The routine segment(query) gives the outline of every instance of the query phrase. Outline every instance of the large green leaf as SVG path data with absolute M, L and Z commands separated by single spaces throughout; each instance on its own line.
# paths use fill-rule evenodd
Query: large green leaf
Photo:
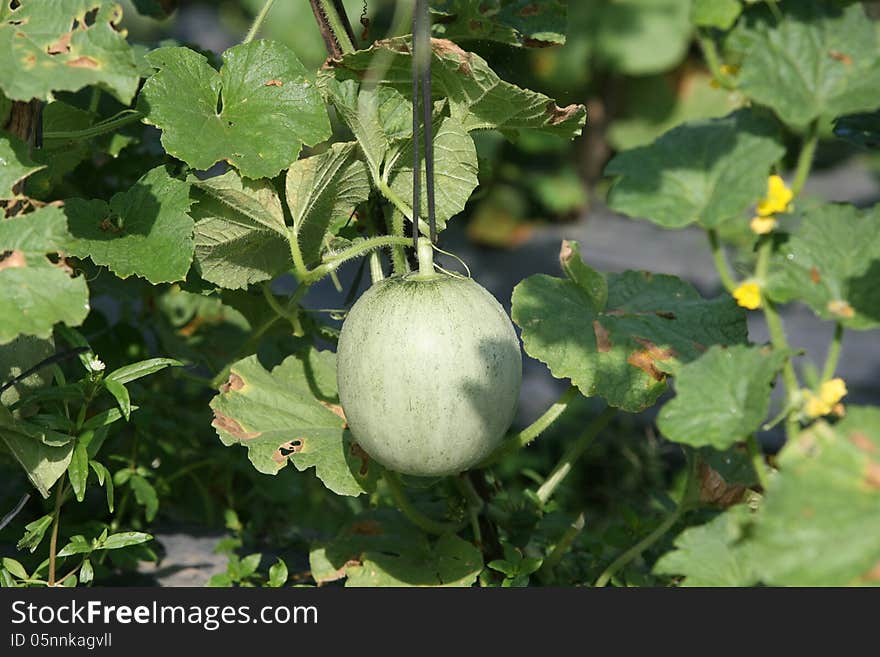
M 774 259 L 765 291 L 772 299 L 782 302 L 801 300 L 811 307 L 816 314 L 825 319 L 837 320 L 851 329 L 868 329 L 880 326 L 880 210 L 876 206 L 865 211 L 843 204 L 826 204 L 806 211 L 800 224 L 788 241 L 783 243 Z
M 476 147 L 472 138 L 458 120 L 447 116 L 434 130 L 434 169 L 436 216 L 438 230 L 443 230 L 448 220 L 463 210 L 473 191 L 479 183 Z M 413 166 L 412 143 L 411 139 L 402 149 L 392 165 L 389 176 L 391 189 L 410 207 L 412 200 Z M 420 217 L 428 217 L 427 194 L 422 193 L 420 197 L 421 204 Z M 420 149 L 421 179 L 426 181 L 424 149 Z
M 296 160 L 303 144 L 312 146 L 330 137 L 329 119 L 317 89 L 293 51 L 280 43 L 256 40 L 233 47 L 223 53 L 223 65 L 219 72 L 212 68 L 205 57 L 187 48 L 177 47 L 161 48 L 148 54 L 146 59 L 159 70 L 144 85 L 139 98 L 139 106 L 146 115 L 145 120 L 163 130 L 162 143 L 167 152 L 198 169 L 206 169 L 223 159 L 236 167 L 244 176 L 252 178 L 271 177 Z
M 229 289 L 245 288 L 250 284 L 271 279 L 287 271 L 292 265 L 281 201 L 270 182 L 243 179 L 233 170 L 223 175 L 196 183 L 200 191 L 199 201 L 190 214 L 196 221 L 194 230 L 195 260 L 203 279 Z
M 63 322 L 70 326 L 80 325 L 89 311 L 87 282 L 83 276 L 74 276 L 63 260 L 53 264 L 47 256 L 66 251 L 70 238 L 64 214 L 56 207 L 48 206 L 35 212 L 0 221 L 0 327 L 0 344 L 7 343 L 20 334 L 49 338 L 54 323 Z
M 742 0 L 693 0 L 691 11 L 691 20 L 693 24 L 700 27 L 715 28 L 722 30 L 728 30 L 733 26 L 743 10 Z
M 795 126 L 802 126 L 817 118 L 832 118 L 838 115 L 873 109 L 880 105 L 880 50 L 874 23 L 867 17 L 861 3 L 850 3 L 846 6 L 822 0 L 786 0 L 776 4 L 785 17 L 780 21 L 766 5 L 748 13 L 735 32 L 734 40 L 744 53 L 739 79 L 739 87 L 753 100 L 773 108 L 783 120 Z
M 691 38 L 692 29 L 689 18 L 691 0 L 592 0 L 588 2 L 581 2 L 591 39 L 591 48 L 598 64 L 603 68 L 630 75 L 644 75 L 665 72 L 680 63 L 686 54 Z
M 744 527 L 748 522 L 751 513 L 747 505 L 736 505 L 706 524 L 685 529 L 674 541 L 674 549 L 660 558 L 652 569 L 658 574 L 685 576 L 679 585 L 689 587 L 733 587 L 752 586 L 757 580 L 753 565 L 746 549 L 737 544 L 744 538 Z
M 821 586 L 880 585 L 880 435 L 880 408 L 848 406 L 846 417 L 833 427 L 821 421 L 788 442 L 778 457 L 780 473 L 772 478 L 762 506 L 756 518 L 749 546 L 751 560 L 762 581 L 769 585 Z
M 435 34 L 455 41 L 466 40 L 494 41 L 514 46 L 531 47 L 542 47 L 564 44 L 567 25 L 567 9 L 565 0 L 545 0 L 538 2 L 531 0 L 436 0 L 430 4 L 435 17 L 433 29 Z
M 21 336 L 5 345 L 0 345 L 0 386 L 21 375 L 25 371 L 52 354 L 54 350 L 53 340 L 49 339 L 42 339 L 31 336 Z M 0 393 L 0 405 L 10 406 L 19 400 L 22 395 L 47 385 L 51 382 L 51 369 L 45 368 L 27 377 Z
M 110 93 L 127 106 L 132 100 L 140 78 L 133 51 L 126 41 L 126 32 L 117 28 L 123 14 L 120 5 L 104 0 L 20 0 L 18 8 L 11 10 L 6 7 L 0 16 L 0 59 L 4 64 L 0 69 L 0 86 L 8 97 L 15 100 L 48 99 L 52 91 L 75 91 L 89 85 L 97 85 Z
M 705 227 L 715 227 L 725 221 L 739 217 L 765 193 L 770 168 L 785 152 L 777 137 L 775 127 L 771 121 L 748 110 L 740 110 L 723 118 L 689 122 L 671 130 L 649 145 L 620 153 L 606 166 L 605 174 L 617 177 L 609 193 L 610 208 L 634 217 L 645 218 L 666 228 L 680 228 L 696 222 Z
M 109 203 L 99 200 L 69 199 L 64 203 L 73 239 L 67 250 L 72 254 L 81 257 L 88 257 L 98 265 L 105 265 L 119 277 L 140 276 L 155 284 L 185 279 L 193 256 L 193 221 L 187 213 L 192 201 L 189 194 L 189 184 L 170 176 L 164 167 L 160 166 L 148 172 L 129 190 L 115 194 Z
M 293 221 L 292 239 L 297 239 L 306 264 L 310 265 L 318 260 L 326 236 L 335 234 L 350 217 L 355 206 L 368 198 L 370 191 L 370 178 L 366 167 L 361 160 L 356 159 L 357 146 L 354 142 L 334 144 L 327 152 L 299 160 L 289 168 L 286 178 L 286 199 Z
M 571 105 L 561 108 L 551 99 L 543 94 L 523 89 L 502 80 L 493 72 L 485 60 L 473 53 L 465 51 L 449 40 L 434 38 L 431 70 L 433 94 L 438 98 L 445 97 L 449 100 L 451 115 L 459 120 L 466 130 L 496 129 L 512 137 L 520 130 L 528 130 L 570 139 L 580 134 L 586 118 L 586 109 L 581 105 Z M 407 38 L 394 38 L 379 42 L 371 48 L 348 55 L 333 63 L 339 75 L 352 74 L 359 78 L 368 71 L 375 60 L 382 63 L 377 83 L 390 85 L 405 95 L 411 93 L 411 41 Z
M 61 446 L 49 446 L 40 441 L 38 437 L 22 431 L 23 425 L 21 421 L 15 420 L 7 408 L 0 404 L 0 438 L 24 470 L 31 482 L 44 498 L 48 498 L 53 485 L 66 471 L 71 459 L 75 442 L 71 441 Z
M 44 167 L 31 159 L 27 144 L 13 135 L 5 133 L 0 133 L 0 200 L 12 199 L 15 195 L 13 189 L 17 184 L 28 176 Z
M 341 579 L 347 576 L 346 587 L 409 586 L 471 586 L 483 567 L 482 555 L 475 546 L 454 535 L 448 534 L 431 541 L 397 511 L 383 509 L 360 515 L 333 540 L 312 550 L 310 554 L 311 573 L 318 584 Z
M 290 356 L 270 372 L 263 367 L 255 355 L 232 365 L 228 381 L 211 403 L 215 418 L 212 424 L 225 445 L 239 444 L 247 448 L 249 458 L 258 471 L 274 475 L 290 460 L 300 472 L 313 467 L 325 486 L 337 494 L 356 496 L 364 492 L 374 479 L 379 468 L 352 441 L 338 402 L 335 374 L 335 357 L 333 353 L 310 350 L 303 355 Z
M 599 311 L 589 290 L 571 281 L 540 274 L 531 276 L 518 284 L 513 293 L 512 318 L 521 327 L 525 352 L 548 365 L 556 378 L 569 378 L 587 396 L 600 395 L 611 405 L 635 412 L 650 406 L 665 389 L 667 374 L 676 374 L 682 364 L 695 359 L 711 345 L 744 343 L 747 336 L 745 314 L 728 295 L 712 300 L 704 300 L 691 285 L 673 276 L 629 271 L 608 276 L 607 305 Z
M 730 347 L 713 347 L 697 359 L 681 368 L 675 379 L 676 397 L 665 404 L 658 418 L 658 426 L 665 437 L 673 441 L 697 447 L 711 446 L 717 449 L 725 449 L 745 439 L 760 427 L 766 417 L 769 407 L 771 386 L 787 355 L 785 352 L 751 346 L 737 345 Z

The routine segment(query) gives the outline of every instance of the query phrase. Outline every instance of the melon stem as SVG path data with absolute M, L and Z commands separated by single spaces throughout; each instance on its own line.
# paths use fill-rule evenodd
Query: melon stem
M 417 254 L 419 269 L 419 275 L 422 277 L 429 277 L 435 275 L 433 257 L 433 245 L 429 238 L 421 236 L 418 240 Z

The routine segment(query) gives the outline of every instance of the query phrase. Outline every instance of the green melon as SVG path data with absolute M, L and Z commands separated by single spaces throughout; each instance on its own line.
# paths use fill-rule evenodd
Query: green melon
M 522 363 L 519 342 L 510 319 L 495 297 L 473 280 L 441 273 L 413 274 L 384 279 L 367 290 L 352 308 L 343 325 L 338 345 L 337 370 L 340 401 L 355 440 L 372 458 L 391 470 L 410 475 L 433 476 L 457 474 L 477 464 L 498 446 L 514 418 L 522 376 Z

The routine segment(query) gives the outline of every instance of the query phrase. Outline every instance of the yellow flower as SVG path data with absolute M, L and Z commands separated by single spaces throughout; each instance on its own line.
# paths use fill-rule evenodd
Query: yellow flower
M 739 305 L 745 308 L 753 310 L 761 307 L 761 292 L 760 287 L 756 281 L 744 281 L 733 291 L 733 295 Z
M 806 401 L 804 410 L 809 417 L 818 417 L 826 415 L 837 409 L 840 401 L 847 393 L 847 389 L 844 380 L 840 378 L 835 378 L 823 383 L 820 387 L 819 394 L 817 395 L 810 391 L 805 391 L 805 395 Z
M 785 212 L 788 208 L 789 204 L 793 198 L 793 193 L 785 184 L 782 178 L 777 175 L 771 175 L 768 180 L 767 193 L 766 197 L 758 202 L 756 209 L 759 216 L 764 217 L 769 217 L 778 213 Z
M 754 216 L 750 223 L 750 227 L 753 232 L 758 235 L 764 235 L 773 231 L 777 224 L 776 218 L 772 216 L 765 217 L 761 216 Z

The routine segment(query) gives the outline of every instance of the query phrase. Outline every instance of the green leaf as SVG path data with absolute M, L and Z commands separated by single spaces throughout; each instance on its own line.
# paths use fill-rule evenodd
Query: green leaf
M 178 367 L 184 365 L 179 360 L 168 358 L 153 358 L 126 365 L 115 370 L 106 376 L 104 380 L 112 380 L 124 385 L 155 373 L 169 367 Z
M 588 293 L 574 282 L 540 274 L 531 276 L 518 284 L 513 291 L 512 318 L 521 327 L 525 353 L 546 363 L 556 378 L 568 378 L 587 396 L 600 395 L 611 405 L 633 413 L 653 404 L 666 387 L 667 374 L 676 374 L 681 365 L 695 359 L 711 345 L 745 343 L 747 335 L 744 311 L 727 295 L 711 300 L 704 300 L 691 285 L 673 276 L 628 271 L 621 274 L 607 274 L 608 302 L 602 313 L 596 311 Z
M 101 427 L 105 427 L 117 421 L 123 417 L 122 412 L 119 408 L 113 408 L 98 413 L 87 420 L 82 427 L 84 430 L 91 429 L 93 430 Z M 136 405 L 130 405 L 130 411 L 138 410 Z
M 310 350 L 304 354 L 290 356 L 270 372 L 263 368 L 256 355 L 242 360 L 232 366 L 229 379 L 211 403 L 215 418 L 212 424 L 225 445 L 240 444 L 247 448 L 249 458 L 258 471 L 274 475 L 290 460 L 300 472 L 313 466 L 325 486 L 337 494 L 356 496 L 366 491 L 378 470 L 378 465 L 373 462 L 352 442 L 339 406 L 335 375 L 335 354 Z
M 58 208 L 49 206 L 31 213 L 0 221 L 0 314 L 5 318 L 0 324 L 0 344 L 8 343 L 20 334 L 33 335 L 43 338 L 49 337 L 54 323 L 61 322 L 73 326 L 81 324 L 89 310 L 87 282 L 82 276 L 71 277 L 63 265 L 55 265 L 45 256 L 65 250 L 70 239 L 64 215 Z
M 92 460 L 90 463 L 91 468 L 94 470 L 99 481 L 99 485 L 104 486 L 106 491 L 108 510 L 112 513 L 114 509 L 114 486 L 113 477 L 104 465 L 96 461 Z
M 286 176 L 286 200 L 293 220 L 292 239 L 297 239 L 306 264 L 310 265 L 318 261 L 325 237 L 328 233 L 333 236 L 348 221 L 355 206 L 368 198 L 370 191 L 370 178 L 365 164 L 356 158 L 356 142 L 335 144 L 325 153 L 296 161 L 289 169 Z
M 223 175 L 196 183 L 201 193 L 199 202 L 190 213 L 195 220 L 195 261 L 203 279 L 229 289 L 246 288 L 249 284 L 272 279 L 290 269 L 292 265 L 281 201 L 270 181 L 254 181 L 243 179 L 233 170 Z
M 736 22 L 743 10 L 742 0 L 693 0 L 691 11 L 691 21 L 695 26 L 725 30 L 730 29 Z
M 94 571 L 90 559 L 86 558 L 83 562 L 80 568 L 79 573 L 79 581 L 84 584 L 87 584 L 93 581 L 94 577 Z
M 2 566 L 10 573 L 14 576 L 20 579 L 28 579 L 28 573 L 21 563 L 11 558 L 3 557 L 2 560 Z
M 680 586 L 691 587 L 740 587 L 754 585 L 757 580 L 752 560 L 747 550 L 740 545 L 751 513 L 746 505 L 737 505 L 722 513 L 706 524 L 685 529 L 674 541 L 674 549 L 661 557 L 654 565 L 653 572 L 657 574 L 685 576 Z
M 87 445 L 80 441 L 77 441 L 72 457 L 67 469 L 69 480 L 77 501 L 82 502 L 84 498 L 89 470 L 89 459 L 87 449 Z
M 405 586 L 471 586 L 483 568 L 482 554 L 475 546 L 454 535 L 446 534 L 432 542 L 397 511 L 385 509 L 361 514 L 332 541 L 311 551 L 310 560 L 312 575 L 319 584 L 347 577 L 346 587 Z
M 728 220 L 738 218 L 766 192 L 767 180 L 771 167 L 786 152 L 778 140 L 776 128 L 770 120 L 749 110 L 740 110 L 723 118 L 689 122 L 667 132 L 650 145 L 629 150 L 619 154 L 609 162 L 604 173 L 616 177 L 607 199 L 612 209 L 634 217 L 645 218 L 666 228 L 679 228 L 695 223 L 710 229 Z
M 668 440 L 697 447 L 710 446 L 722 450 L 744 440 L 752 433 L 758 430 L 766 418 L 770 401 L 771 385 L 787 356 L 786 352 L 753 346 L 737 345 L 729 347 L 714 346 L 697 359 L 683 366 L 677 374 L 675 383 L 676 397 L 665 404 L 658 418 L 658 427 Z
M 29 336 L 20 336 L 8 344 L 0 346 L 0 384 L 5 384 L 16 378 L 35 365 L 53 354 L 55 345 L 51 339 L 40 339 Z M 31 393 L 44 389 L 52 383 L 52 377 L 50 368 L 43 368 L 0 393 L 0 404 L 10 407 L 24 397 L 28 397 Z
M 25 526 L 25 533 L 16 545 L 18 550 L 28 549 L 32 554 L 39 547 L 44 537 L 46 532 L 52 524 L 53 518 L 52 514 L 47 514 Z
M 464 51 L 449 40 L 433 40 L 432 87 L 435 96 L 448 97 L 451 114 L 468 131 L 480 129 L 496 129 L 510 137 L 523 130 L 570 139 L 580 134 L 586 119 L 586 108 L 576 104 L 560 108 L 553 100 L 543 94 L 523 89 L 502 80 L 493 72 L 485 60 L 473 53 Z M 387 68 L 376 82 L 390 85 L 406 96 L 411 92 L 411 49 L 409 37 L 399 37 L 383 40 L 370 48 L 344 56 L 341 61 L 330 62 L 339 69 L 338 75 L 362 75 L 369 69 L 375 57 L 390 58 Z
M 432 4 L 431 11 L 435 15 L 433 30 L 435 34 L 454 41 L 467 40 L 492 41 L 519 47 L 544 47 L 564 44 L 567 25 L 567 9 L 565 0 L 545 0 L 541 2 L 529 0 L 441 0 Z
M 329 119 L 319 93 L 307 76 L 306 70 L 291 50 L 280 43 L 256 40 L 249 43 L 234 46 L 223 53 L 223 65 L 219 73 L 212 68 L 205 57 L 187 48 L 173 47 L 161 48 L 148 54 L 146 59 L 159 71 L 146 81 L 139 97 L 139 107 L 146 115 L 145 120 L 163 130 L 162 143 L 167 152 L 197 169 L 207 169 L 219 161 L 226 160 L 248 178 L 272 177 L 296 160 L 303 144 L 314 146 L 330 137 Z
M 268 586 L 275 588 L 279 588 L 283 586 L 287 583 L 289 577 L 288 568 L 285 562 L 279 558 L 276 563 L 271 566 L 269 570 Z
M 25 101 L 35 98 L 48 100 L 53 91 L 75 91 L 90 85 L 96 85 L 110 93 L 124 105 L 129 105 L 136 91 L 140 77 L 133 52 L 126 40 L 125 30 L 116 29 L 123 17 L 119 4 L 95 0 L 20 0 L 17 9 L 6 9 L 0 17 L 0 60 L 6 63 L 0 70 L 0 86 L 8 98 Z M 85 19 L 93 10 L 98 10 L 89 19 Z
M 454 118 L 444 118 L 433 134 L 434 154 L 435 206 L 438 231 L 442 231 L 449 219 L 464 210 L 467 201 L 479 182 L 477 177 L 478 169 L 476 149 L 472 138 L 460 123 Z M 412 141 L 410 140 L 396 158 L 390 172 L 390 187 L 397 196 L 405 200 L 407 208 L 412 203 L 413 166 Z M 420 217 L 427 217 L 427 194 L 422 193 Z M 421 180 L 426 180 L 423 148 L 421 154 Z M 426 226 L 421 229 L 426 232 Z
M 148 172 L 129 190 L 115 194 L 108 204 L 100 200 L 69 199 L 65 203 L 69 226 L 74 238 L 69 247 L 69 252 L 80 257 L 89 257 L 97 265 L 105 265 L 119 277 L 140 276 L 155 284 L 183 280 L 188 272 L 193 254 L 193 222 L 187 213 L 191 203 L 188 184 L 170 176 L 164 167 L 159 166 Z
M 771 586 L 832 586 L 880 584 L 880 462 L 880 408 L 848 406 L 846 417 L 832 427 L 821 420 L 788 442 L 778 456 L 780 471 L 771 481 L 753 528 L 749 555 L 762 581 Z
M 147 522 L 152 522 L 158 512 L 159 506 L 159 500 L 156 490 L 148 480 L 139 474 L 132 474 L 128 482 L 135 495 L 136 502 L 144 507 L 145 518 Z
M 581 22 L 587 25 L 593 57 L 602 68 L 629 75 L 638 76 L 665 72 L 679 64 L 684 58 L 691 40 L 692 32 L 690 13 L 691 0 L 603 0 L 598 2 L 578 3 L 586 14 Z
M 575 241 L 563 240 L 559 259 L 564 274 L 582 290 L 586 293 L 595 311 L 600 312 L 605 309 L 608 298 L 608 283 L 606 278 L 602 273 L 598 272 L 584 262 L 581 256 L 579 243 Z
M 82 535 L 75 535 L 70 538 L 68 543 L 57 553 L 58 558 L 81 554 L 87 554 L 92 552 L 95 548 L 94 542 L 88 540 Z
M 66 471 L 73 455 L 74 443 L 71 441 L 61 446 L 48 446 L 35 437 L 21 432 L 22 424 L 16 422 L 5 406 L 0 406 L 0 438 L 24 470 L 31 482 L 44 498 L 48 498 L 52 487 Z
M 114 398 L 127 422 L 130 418 L 131 408 L 130 396 L 126 387 L 117 380 L 106 378 L 103 382 L 105 388 Z
M 826 204 L 806 211 L 801 222 L 788 241 L 782 244 L 772 263 L 765 291 L 770 298 L 778 302 L 803 301 L 821 318 L 837 321 L 850 329 L 864 330 L 880 326 L 880 212 L 877 206 L 864 210 L 842 204 Z
M 262 559 L 262 554 L 258 553 L 251 554 L 241 559 L 240 565 L 239 578 L 245 578 L 255 573 L 257 570 Z
M 818 0 L 789 0 L 777 3 L 784 16 L 780 22 L 766 6 L 747 13 L 734 33 L 734 38 L 744 54 L 738 78 L 738 87 L 754 101 L 772 107 L 783 121 L 795 126 L 804 126 L 818 117 L 829 119 L 839 115 L 874 109 L 880 104 L 880 53 L 874 24 L 866 15 L 861 3 L 851 3 L 847 6 Z
M 0 200 L 11 199 L 16 195 L 13 191 L 14 187 L 28 176 L 44 167 L 32 160 L 27 144 L 13 135 L 0 132 Z
M 153 540 L 153 536 L 146 533 L 129 531 L 131 532 L 121 532 L 110 535 L 102 542 L 98 545 L 97 549 L 112 550 L 124 548 L 142 544 Z

